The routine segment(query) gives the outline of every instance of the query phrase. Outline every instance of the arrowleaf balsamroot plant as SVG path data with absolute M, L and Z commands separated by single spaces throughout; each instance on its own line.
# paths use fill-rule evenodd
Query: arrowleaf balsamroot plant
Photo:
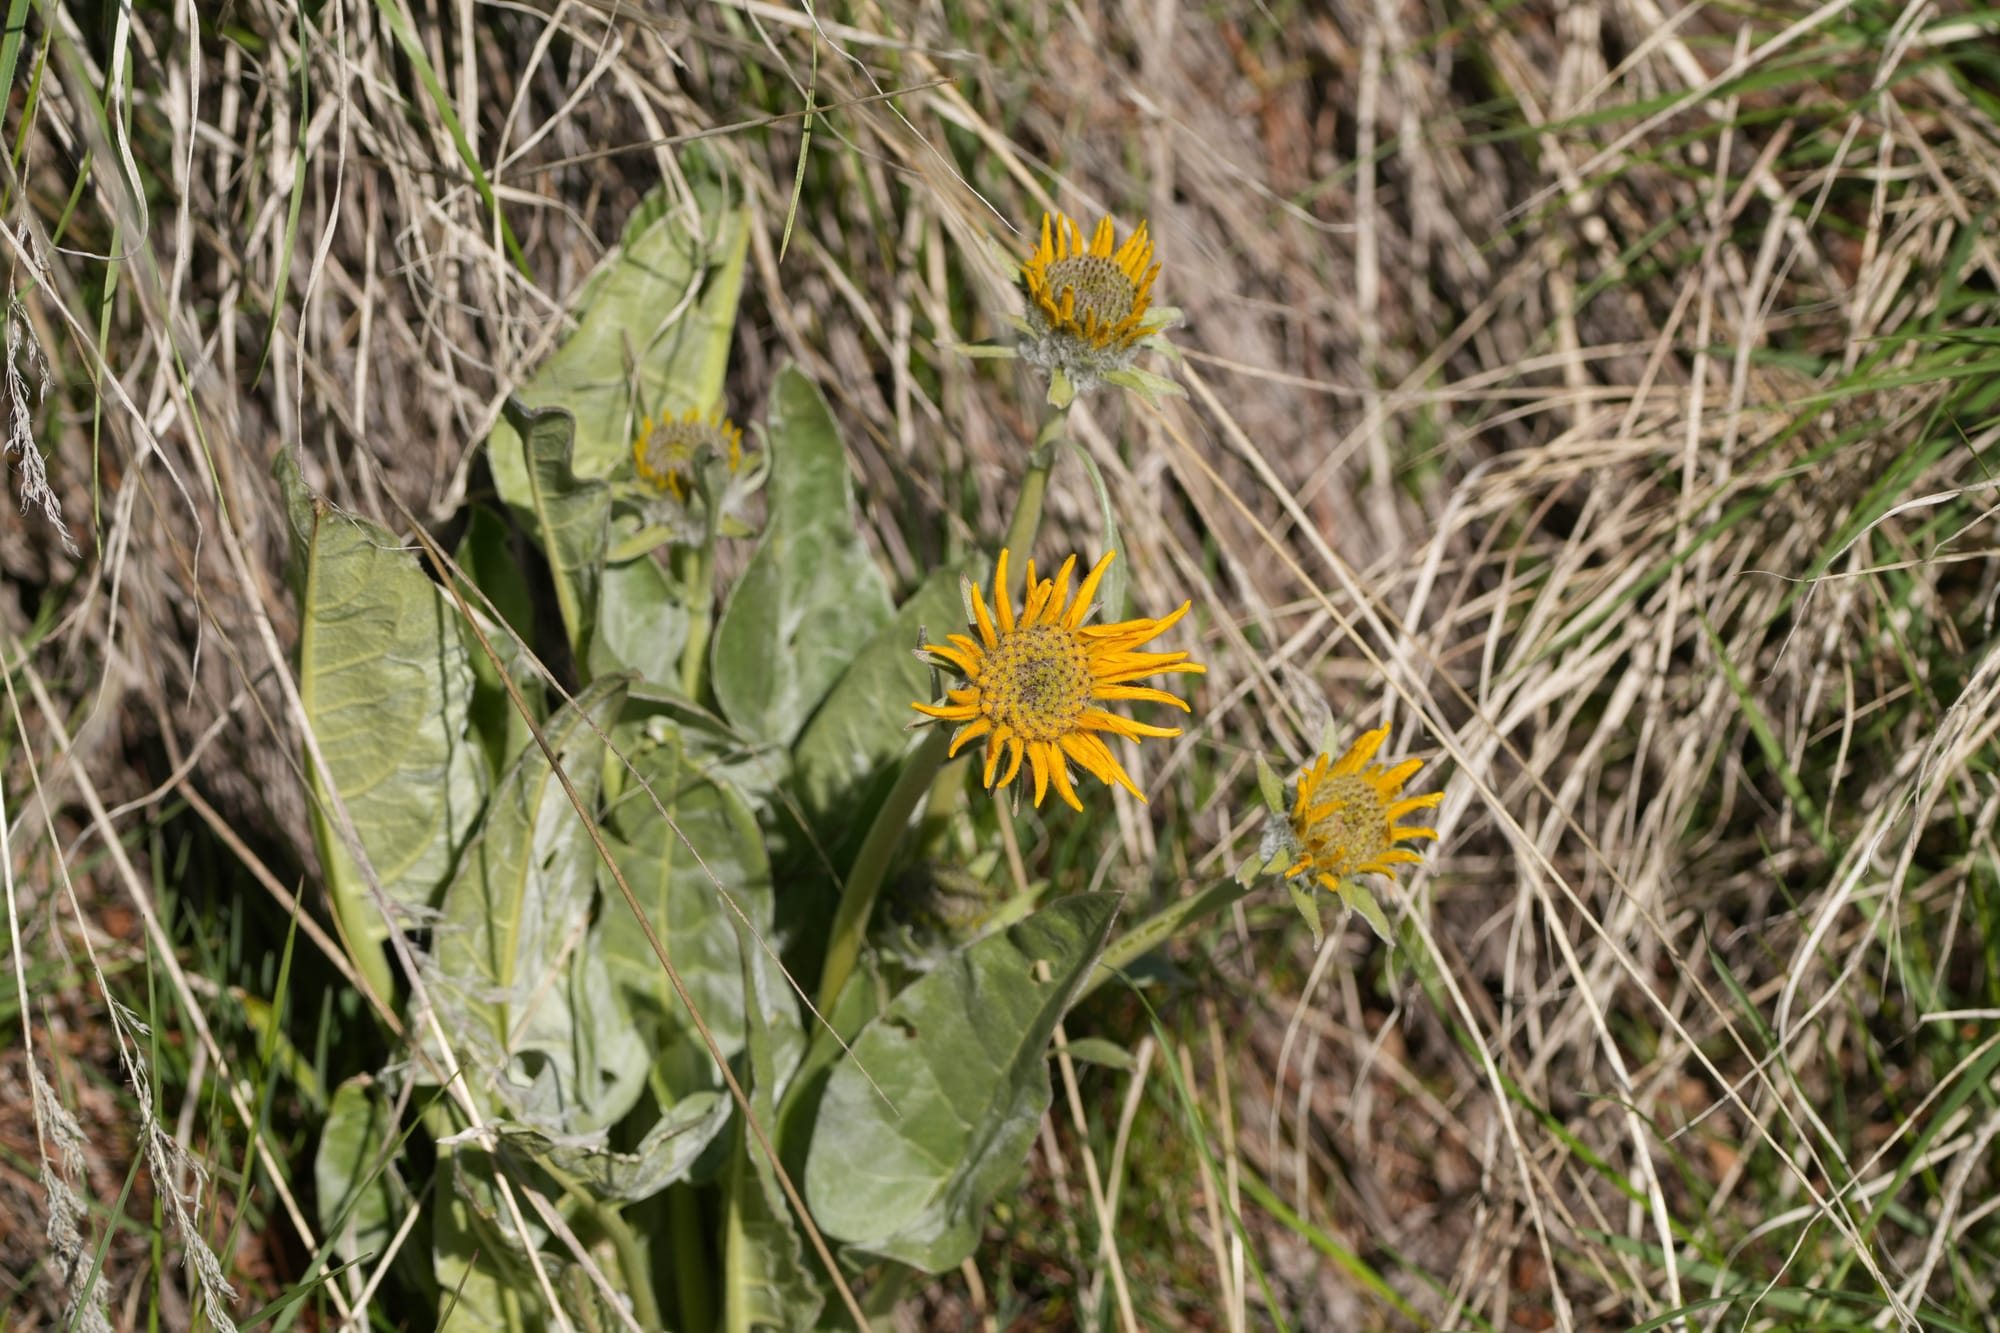
M 852 1270 L 879 1284 L 954 1268 L 972 1251 L 989 1205 L 1018 1175 L 1050 1094 L 1044 1053 L 1064 1011 L 1104 958 L 1128 961 L 1201 917 L 1188 910 L 1114 931 L 1118 902 L 1105 894 L 1023 895 L 915 955 L 876 901 L 891 869 L 937 864 L 1001 814 L 936 776 L 941 765 L 981 738 L 980 786 L 996 791 L 1021 778 L 1083 813 L 1070 766 L 1145 799 L 1105 740 L 1180 736 L 1111 710 L 1128 702 L 1191 705 L 1144 680 L 1204 672 L 1186 651 L 1145 651 L 1190 613 L 1089 624 L 1116 556 L 1040 579 L 1030 561 L 1019 611 L 1008 589 L 1010 561 L 1033 542 L 1067 415 L 1053 412 L 1025 461 L 989 607 L 976 582 L 960 579 L 971 633 L 906 653 L 933 579 L 900 612 L 857 530 L 845 445 L 818 388 L 796 368 L 776 375 L 758 472 L 746 479 L 741 429 L 712 408 L 654 414 L 637 401 L 713 404 L 731 331 L 713 318 L 695 336 L 654 340 L 624 402 L 601 389 L 619 376 L 573 338 L 522 392 L 488 446 L 506 510 L 477 509 L 454 564 L 464 577 L 441 589 L 385 534 L 335 512 L 281 463 L 299 557 L 303 695 L 327 770 L 317 790 L 350 793 L 345 824 L 330 801 L 318 823 L 330 881 L 366 973 L 415 1028 L 419 994 L 446 1020 L 417 1050 L 336 1097 L 319 1168 L 329 1201 L 371 1197 L 363 1145 L 407 1091 L 439 1157 L 430 1275 L 455 1327 L 545 1328 L 545 1291 L 571 1292 L 586 1265 L 645 1322 L 700 1328 L 715 1310 L 739 1328 L 780 1289 L 779 1323 L 806 1328 L 833 1302 L 853 1307 Z M 1155 273 L 1143 228 L 1114 252 L 1108 221 L 1088 249 L 1072 231 L 1030 279 L 1048 308 L 1044 332 L 1120 363 L 1146 333 Z M 737 223 L 645 209 L 627 236 L 631 251 L 700 257 L 680 272 L 712 313 L 733 308 Z M 558 596 L 564 643 L 540 644 L 520 569 L 503 555 L 509 530 L 541 549 Z M 941 666 L 963 680 L 923 713 L 957 728 L 915 744 L 875 700 L 920 694 Z M 518 1196 L 558 1198 L 599 1253 L 531 1224 Z M 415 923 L 430 930 L 415 976 L 396 977 L 381 948 Z M 732 1217 L 717 1278 L 696 1262 L 715 1212 Z M 723 513 L 768 480 L 761 533 Z M 722 546 L 755 537 L 733 582 L 718 579 Z M 566 692 L 536 661 L 554 655 L 574 663 L 580 688 Z M 947 1068 L 955 1102 L 949 1115 L 919 1109 Z M 403 919 L 381 922 L 361 859 L 379 880 Z M 806 1010 L 797 987 L 817 979 L 822 1004 Z M 381 1240 L 374 1220 L 342 1252 Z M 614 443 L 620 420 L 640 420 L 636 438 Z
M 281 4 L 85 6 L 13 3 L 0 51 L 10 119 L 7 454 L 30 510 L 6 528 L 8 1012 L 0 1084 L 32 1091 L 0 1142 L 0 1306 L 25 1325 L 628 1331 L 933 1327 L 1984 1330 L 2000 1305 L 2000 884 L 1990 852 L 2000 671 L 1989 481 L 2000 461 L 1993 222 L 2000 157 L 1991 31 L 1961 7 L 1549 3 L 1496 15 L 1424 6 L 1073 6 L 844 6 L 824 23 L 736 6 Z M 1134 654 L 1188 655 L 1114 700 L 1055 630 L 1004 653 L 992 590 L 1010 597 L 1029 556 L 1068 630 L 1193 607 Z M 1353 932 L 1311 954 L 1290 911 L 1355 911 L 1395 949 Z M 1111 551 L 1094 598 L 1053 590 L 1064 554 Z M 1203 326 L 1187 362 L 1164 336 L 1184 299 Z M 988 589 L 989 645 L 960 580 Z

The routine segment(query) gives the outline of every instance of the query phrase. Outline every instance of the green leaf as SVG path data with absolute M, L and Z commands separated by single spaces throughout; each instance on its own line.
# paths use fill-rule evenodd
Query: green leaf
M 774 385 L 769 419 L 770 505 L 766 531 L 730 597 L 717 629 L 712 677 L 718 702 L 731 721 L 756 738 L 789 744 L 854 657 L 892 615 L 889 591 L 860 538 L 845 450 L 830 411 L 815 385 L 797 367 L 786 367 Z
M 1099 506 L 1105 550 L 1122 552 L 1122 541 L 1109 488 L 1096 461 L 1084 446 L 1069 440 L 1071 450 L 1084 466 Z M 1113 561 L 1100 585 L 1099 600 L 1104 610 L 1098 620 L 1108 623 L 1122 620 L 1125 601 L 1126 575 L 1129 560 L 1122 559 Z
M 1394 930 L 1371 890 L 1358 879 L 1350 879 L 1343 883 L 1341 894 L 1346 903 L 1359 913 L 1383 943 L 1393 949 L 1395 944 Z
M 543 1299 L 530 1270 L 512 1238 L 474 1205 L 475 1193 L 491 1194 L 490 1161 L 483 1152 L 461 1146 L 439 1149 L 437 1197 L 431 1210 L 434 1230 L 433 1273 L 440 1291 L 439 1333 L 538 1333 L 546 1326 L 542 1314 Z M 485 1168 L 478 1180 L 465 1181 L 462 1159 L 473 1158 Z
M 593 679 L 623 671 L 633 671 L 651 683 L 679 691 L 679 659 L 689 631 L 690 617 L 679 586 L 655 560 L 643 556 L 627 563 L 605 566 L 601 602 L 587 661 Z
M 1016 1182 L 1051 1092 L 1045 1058 L 1053 1028 L 1104 946 L 1116 910 L 1117 894 L 1090 893 L 1064 898 L 1014 927 L 980 941 L 904 990 L 857 1038 L 849 1055 L 836 1066 L 821 1102 L 805 1176 L 806 1195 L 823 1230 L 857 1248 L 939 1274 L 972 1254 L 989 1203 Z
M 1013 345 L 948 343 L 940 345 L 940 350 L 955 352 L 975 359 L 1019 359 L 1019 350 Z
M 1176 900 L 1142 922 L 1123 931 L 1103 954 L 1100 965 L 1090 973 L 1079 990 L 1078 1001 L 1090 994 L 1152 950 L 1159 947 L 1186 929 L 1235 904 L 1249 894 L 1252 881 L 1242 879 L 1218 881 L 1197 894 Z
M 488 508 L 475 507 L 454 559 L 484 598 L 467 593 L 467 603 L 481 623 L 494 654 L 490 658 L 467 626 L 463 636 L 476 683 L 468 712 L 471 728 L 485 749 L 489 771 L 502 772 L 531 742 L 531 732 L 504 684 L 503 674 L 513 677 L 529 707 L 539 709 L 543 696 L 532 665 L 514 639 L 531 647 L 535 641 L 533 597 L 513 549 L 513 533 L 506 521 Z M 486 620 L 485 602 L 490 602 L 513 634 Z
M 571 465 L 575 422 L 569 412 L 558 409 L 528 412 L 517 399 L 508 401 L 507 416 L 524 439 L 528 500 L 523 519 L 533 523 L 550 569 L 567 640 L 581 665 L 594 630 L 609 542 L 611 491 L 607 483 L 579 478 Z
M 831 851 L 849 840 L 837 835 L 865 822 L 871 791 L 911 747 L 908 723 L 918 718 L 910 704 L 931 701 L 931 670 L 914 656 L 922 627 L 935 642 L 962 626 L 958 573 L 950 569 L 935 570 L 891 620 L 862 647 L 805 729 L 794 748 L 794 765 L 805 810 Z M 845 864 L 835 849 L 836 863 Z
M 709 1142 L 728 1122 L 733 1105 L 726 1094 L 703 1092 L 686 1097 L 664 1112 L 634 1149 L 628 1152 L 612 1150 L 600 1135 L 585 1141 L 556 1139 L 532 1127 L 503 1122 L 494 1125 L 503 1154 L 524 1157 L 547 1169 L 565 1174 L 600 1199 L 633 1202 L 651 1197 L 688 1174 Z
M 675 528 L 662 525 L 653 525 L 639 528 L 620 538 L 611 545 L 606 558 L 614 564 L 623 564 L 635 560 L 677 540 L 678 534 Z
M 739 1121 L 727 1181 L 723 1249 L 723 1329 L 728 1333 L 773 1327 L 805 1333 L 815 1328 L 824 1300 L 805 1262 L 803 1247 L 762 1142 L 754 1142 L 748 1126 Z M 778 1122 L 774 1109 L 793 1061 L 784 1045 L 787 1026 L 796 1031 L 796 1007 L 787 995 L 782 1005 L 769 992 L 769 979 L 758 943 L 741 921 L 735 923 L 745 991 L 760 997 L 747 1011 L 748 1093 L 751 1114 L 773 1142 Z M 769 1020 L 775 1013 L 781 1019 L 777 1027 Z
M 1285 813 L 1283 784 L 1262 754 L 1258 753 L 1256 757 L 1257 776 L 1261 795 L 1268 810 L 1272 815 L 1282 817 Z
M 688 760 L 678 727 L 656 718 L 665 739 L 633 756 L 634 766 L 666 813 L 665 820 L 635 779 L 608 816 L 612 854 L 695 1005 L 726 1057 L 742 1049 L 746 1038 L 744 985 L 736 932 L 737 910 L 765 943 L 771 943 L 775 903 L 769 866 L 754 813 L 734 787 Z M 616 984 L 649 1028 L 649 1043 L 657 1052 L 678 1044 L 699 1050 L 696 1066 L 708 1073 L 701 1086 L 720 1086 L 697 1030 L 624 898 L 613 889 L 607 894 L 608 960 Z M 782 997 L 792 995 L 772 959 L 760 950 L 759 973 Z M 793 1064 L 803 1040 L 794 1009 L 786 1029 Z
M 300 624 L 299 687 L 307 722 L 389 903 L 406 909 L 432 906 L 472 828 L 486 794 L 487 768 L 467 725 L 474 678 L 449 598 L 424 573 L 408 550 L 380 526 L 341 513 L 305 487 L 288 450 L 273 465 L 287 505 Z M 337 914 L 363 971 L 386 1001 L 394 992 L 380 947 L 389 930 L 338 833 L 330 800 L 316 769 L 308 764 L 314 838 Z
M 557 1134 L 587 1134 L 619 1120 L 640 1096 L 648 1055 L 612 985 L 604 958 L 608 918 L 589 927 L 598 860 L 594 844 L 539 745 L 529 748 L 495 790 L 490 816 L 445 895 L 430 966 L 432 991 L 482 1100 Z M 623 680 L 592 685 L 549 721 L 543 733 L 586 810 L 595 808 L 605 752 L 601 736 L 624 701 Z
M 1076 387 L 1068 374 L 1060 368 L 1054 368 L 1051 373 L 1051 379 L 1046 400 L 1047 404 L 1058 411 L 1065 411 L 1076 398 Z
M 1076 1062 L 1087 1063 L 1128 1072 L 1136 1068 L 1136 1060 L 1127 1050 L 1108 1040 L 1101 1038 L 1082 1038 L 1068 1043 L 1060 1049 Z
M 620 246 L 580 289 L 573 303 L 576 329 L 517 392 L 529 407 L 563 407 L 576 417 L 575 470 L 583 478 L 601 478 L 626 465 L 639 419 L 713 408 L 721 401 L 749 237 L 746 212 L 725 206 L 723 192 L 714 181 L 697 181 L 691 204 L 682 204 L 658 190 L 635 212 Z M 498 422 L 487 445 L 496 488 L 503 501 L 520 508 L 531 503 L 516 425 Z
M 395 1156 L 384 1162 L 384 1149 L 398 1130 L 379 1084 L 362 1074 L 340 1084 L 329 1106 L 313 1168 L 321 1230 L 334 1242 L 334 1252 L 346 1261 L 382 1255 L 413 1200 L 397 1171 Z
M 1141 394 L 1151 402 L 1166 397 L 1186 397 L 1186 390 L 1173 380 L 1135 368 L 1108 371 L 1104 378 L 1108 382 Z
M 1319 902 L 1316 891 L 1309 881 L 1294 878 L 1286 881 L 1286 885 L 1295 906 L 1310 929 L 1315 952 L 1321 947 L 1324 935 Z

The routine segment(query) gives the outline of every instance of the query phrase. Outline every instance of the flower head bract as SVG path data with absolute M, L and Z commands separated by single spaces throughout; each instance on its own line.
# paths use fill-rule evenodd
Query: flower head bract
M 1442 798 L 1440 791 L 1403 799 L 1399 792 L 1424 761 L 1412 758 L 1390 765 L 1370 762 L 1390 733 L 1386 725 L 1361 735 L 1337 761 L 1324 752 L 1300 775 L 1290 821 L 1295 857 L 1285 874 L 1286 879 L 1309 874 L 1324 888 L 1338 892 L 1347 878 L 1370 872 L 1393 876 L 1395 866 L 1421 860 L 1415 852 L 1395 844 L 1408 839 L 1437 839 L 1436 829 L 1397 823 L 1412 812 L 1436 806 Z
M 1077 559 L 1070 556 L 1054 579 L 1037 580 L 1033 561 L 1028 562 L 1025 600 L 1018 618 L 1007 590 L 1009 552 L 1003 549 L 995 563 L 992 613 L 976 584 L 967 586 L 968 613 L 978 636 L 949 634 L 947 643 L 926 645 L 925 656 L 958 672 L 965 684 L 949 690 L 943 704 L 913 703 L 918 712 L 959 725 L 949 748 L 953 755 L 973 739 L 985 738 L 983 784 L 990 789 L 1008 786 L 1026 763 L 1032 775 L 1037 807 L 1051 785 L 1072 808 L 1083 810 L 1069 773 L 1069 761 L 1108 785 L 1114 783 L 1145 799 L 1103 739 L 1105 733 L 1132 739 L 1180 736 L 1180 729 L 1147 725 L 1107 711 L 1101 703 L 1150 699 L 1187 710 L 1188 704 L 1164 691 L 1134 683 L 1155 674 L 1204 672 L 1184 654 L 1137 651 L 1185 616 L 1189 602 L 1163 617 L 1088 626 L 1093 598 L 1116 553 L 1105 553 L 1071 596 L 1069 587 Z
M 722 459 L 733 476 L 742 466 L 742 430 L 720 414 L 704 415 L 694 408 L 678 419 L 665 415 L 658 421 L 645 417 L 633 444 L 634 464 L 639 479 L 656 494 L 671 495 L 677 503 L 686 503 L 702 468 L 710 459 Z
M 1087 243 L 1080 227 L 1063 213 L 1044 214 L 1039 245 L 1021 268 L 1029 305 L 1021 355 L 1031 363 L 1065 378 L 1077 390 L 1087 390 L 1106 378 L 1135 378 L 1129 371 L 1137 346 L 1178 318 L 1178 313 L 1152 308 L 1151 293 L 1161 266 L 1153 262 L 1153 247 L 1144 221 L 1121 243 L 1116 243 L 1111 219 L 1102 219 Z

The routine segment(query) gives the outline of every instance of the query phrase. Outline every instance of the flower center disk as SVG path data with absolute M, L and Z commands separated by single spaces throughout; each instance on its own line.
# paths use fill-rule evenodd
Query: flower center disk
M 1333 807 L 1331 811 L 1310 824 L 1302 837 L 1306 849 L 1320 864 L 1355 867 L 1372 862 L 1389 849 L 1389 823 L 1380 794 L 1374 785 L 1360 775 L 1328 776 L 1311 795 L 1314 808 Z
M 1094 311 L 1099 326 L 1116 325 L 1132 314 L 1137 293 L 1132 281 L 1112 258 L 1086 254 L 1061 259 L 1047 266 L 1046 286 L 1060 305 L 1060 294 L 1065 287 L 1075 292 L 1075 318 L 1081 324 L 1088 313 Z
M 1027 740 L 1054 740 L 1074 730 L 1074 724 L 1088 708 L 1092 695 L 1092 676 L 1083 646 L 1074 632 L 1057 625 L 1026 626 L 1001 636 L 998 645 L 987 653 L 981 680 L 981 711 L 997 723 L 1010 726 Z

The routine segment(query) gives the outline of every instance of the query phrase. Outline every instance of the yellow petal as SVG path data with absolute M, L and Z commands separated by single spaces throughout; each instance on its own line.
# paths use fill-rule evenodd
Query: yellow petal
M 1124 684 L 1097 685 L 1093 690 L 1093 698 L 1103 700 L 1147 701 L 1167 704 L 1178 708 L 1185 712 L 1191 711 L 1190 706 L 1183 700 L 1166 692 L 1149 687 Z
M 971 586 L 971 598 L 976 626 L 986 649 L 996 648 L 998 644 L 994 626 L 979 588 L 976 584 Z
M 979 716 L 956 732 L 948 749 L 947 758 L 955 757 L 963 746 L 969 741 L 990 733 L 992 729 L 992 723 L 990 719 Z
M 1024 743 L 1017 734 L 1010 734 L 1007 739 L 1008 753 L 1008 766 L 998 785 L 1003 788 L 1012 782 L 1021 768 L 1024 752 Z
M 1050 779 L 1060 797 L 1077 812 L 1083 812 L 1083 806 L 1074 789 L 1067 771 L 1067 766 L 1061 755 L 1056 752 L 1053 746 L 1045 743 L 1045 750 L 1050 756 Z
M 1076 563 L 1076 558 L 1073 554 L 1065 560 L 1053 582 L 1044 609 L 1043 623 L 1054 625 L 1060 622 L 1067 608 L 1069 583 Z
M 994 606 L 998 627 L 1001 632 L 1010 632 L 1016 627 L 1010 594 L 1007 589 L 1008 564 L 1010 552 L 1003 547 L 997 558 L 994 575 Z
M 1390 730 L 1389 723 L 1360 736 L 1335 766 L 1333 770 L 1335 775 L 1346 775 L 1356 773 L 1374 755 L 1386 739 Z
M 1078 590 L 1076 598 L 1064 623 L 1066 627 L 1075 630 L 1089 614 L 1093 600 L 1102 579 L 1116 556 L 1116 551 L 1107 551 L 1093 567 Z
M 1404 815 L 1419 809 L 1434 807 L 1440 802 L 1443 796 L 1443 792 L 1435 792 L 1395 802 L 1388 806 L 1385 812 L 1386 818 L 1393 822 Z

